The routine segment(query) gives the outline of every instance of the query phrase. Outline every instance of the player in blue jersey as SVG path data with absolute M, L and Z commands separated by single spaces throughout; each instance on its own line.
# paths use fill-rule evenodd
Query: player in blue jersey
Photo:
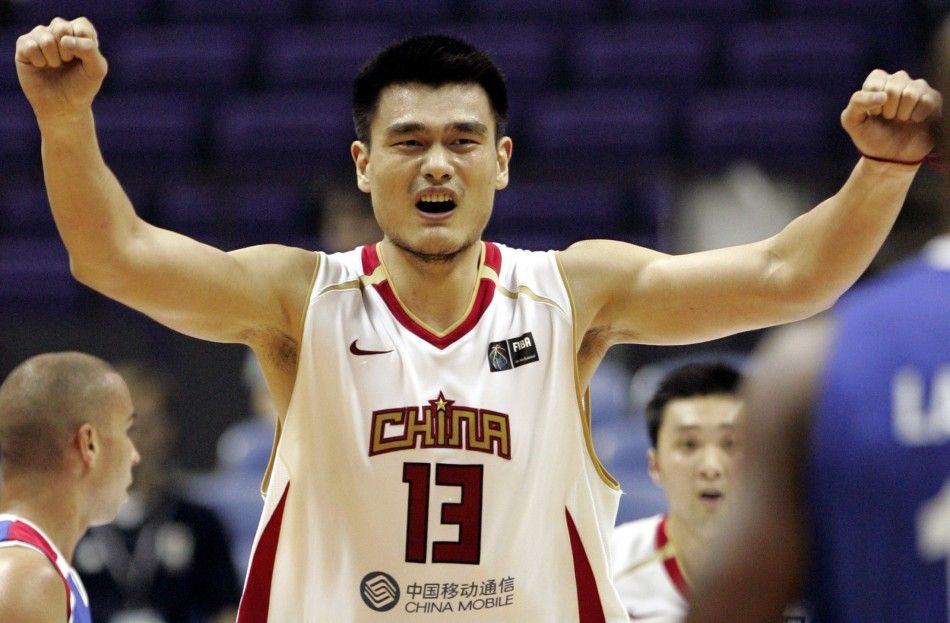
M 89 603 L 80 579 L 69 563 L 78 541 L 88 527 L 113 520 L 132 480 L 131 469 L 140 458 L 128 434 L 134 415 L 128 387 L 109 364 L 93 356 L 75 352 L 45 354 L 32 357 L 14 369 L 0 387 L 0 455 L 3 461 L 0 482 L 0 621 L 23 623 L 91 623 Z
M 784 604 L 800 590 L 807 592 L 818 620 L 827 623 L 854 621 L 940 623 L 950 621 L 950 358 L 950 213 L 947 209 L 945 233 L 928 244 L 918 256 L 849 294 L 826 318 L 789 328 L 770 340 L 747 387 L 749 418 L 744 478 L 728 514 L 725 530 L 696 589 L 690 623 L 778 621 Z M 946 93 L 950 87 L 950 20 L 935 48 L 936 86 Z M 948 131 L 944 120 L 941 152 L 949 153 Z

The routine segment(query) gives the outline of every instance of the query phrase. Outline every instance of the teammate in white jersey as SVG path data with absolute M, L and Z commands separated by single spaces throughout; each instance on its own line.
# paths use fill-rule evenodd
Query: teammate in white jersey
M 40 125 L 45 180 L 53 212 L 77 279 L 177 330 L 207 340 L 249 344 L 257 354 L 281 415 L 266 507 L 242 603 L 241 621 L 303 621 L 426 617 L 430 620 L 622 621 L 626 616 L 609 579 L 607 544 L 616 505 L 616 483 L 600 467 L 590 445 L 583 393 L 607 349 L 615 343 L 671 344 L 701 341 L 805 317 L 827 307 L 862 273 L 894 221 L 918 166 L 933 146 L 927 129 L 941 102 L 925 81 L 876 70 L 846 107 L 841 121 L 863 156 L 840 191 L 769 239 L 748 245 L 677 257 L 615 241 L 582 241 L 559 253 L 521 253 L 480 242 L 497 191 L 507 186 L 513 142 L 505 133 L 507 94 L 501 74 L 487 57 L 462 41 L 443 37 L 412 37 L 378 54 L 359 75 L 353 92 L 357 139 L 350 147 L 359 188 L 369 194 L 384 238 L 374 247 L 335 257 L 270 244 L 226 253 L 143 221 L 136 212 L 98 150 L 91 105 L 108 68 L 91 22 L 55 19 L 18 38 L 15 56 L 19 80 Z M 558 380 L 545 383 L 540 369 Z
M 614 581 L 631 621 L 681 621 L 686 617 L 690 578 L 706 551 L 710 538 L 716 529 L 714 519 L 730 489 L 733 466 L 738 450 L 735 428 L 742 404 L 736 393 L 741 378 L 739 372 L 727 364 L 697 362 L 675 368 L 662 379 L 646 408 L 646 416 L 651 445 L 647 457 L 650 475 L 665 491 L 669 504 L 668 513 L 621 524 L 614 530 L 611 546 Z
M 32 357 L 15 368 L 0 386 L 0 454 L 3 462 L 0 483 L 0 621 L 27 623 L 91 623 L 88 599 L 79 577 L 69 563 L 77 543 L 88 527 L 113 520 L 132 480 L 131 469 L 140 459 L 128 434 L 134 415 L 129 391 L 121 377 L 106 362 L 89 355 L 74 352 L 45 354 Z

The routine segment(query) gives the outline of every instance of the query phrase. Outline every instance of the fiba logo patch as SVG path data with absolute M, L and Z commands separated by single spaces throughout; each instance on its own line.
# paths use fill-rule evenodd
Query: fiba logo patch
M 536 344 L 530 331 L 518 337 L 489 343 L 488 354 L 489 371 L 494 372 L 509 370 L 519 366 L 539 360 Z
M 382 612 L 390 610 L 398 603 L 400 596 L 400 587 L 393 577 L 383 572 L 376 571 L 368 574 L 362 579 L 360 586 L 361 597 L 366 605 L 374 611 Z

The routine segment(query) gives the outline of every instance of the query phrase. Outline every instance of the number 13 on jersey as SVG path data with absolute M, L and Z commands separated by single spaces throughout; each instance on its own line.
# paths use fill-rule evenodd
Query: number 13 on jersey
M 432 543 L 431 563 L 480 564 L 483 487 L 483 464 L 465 465 L 435 463 L 435 487 L 454 487 L 459 489 L 458 502 L 443 502 L 438 510 L 441 524 L 458 526 L 458 541 L 436 541 Z M 408 485 L 408 500 L 405 557 L 406 562 L 421 563 L 429 562 L 428 555 L 429 536 L 428 535 L 432 463 L 403 463 L 403 482 Z

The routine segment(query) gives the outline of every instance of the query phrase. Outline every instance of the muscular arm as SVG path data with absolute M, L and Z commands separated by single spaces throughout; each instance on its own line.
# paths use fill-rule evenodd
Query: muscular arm
M 56 224 L 70 257 L 71 269 L 79 280 L 106 295 L 132 307 L 183 333 L 213 341 L 242 342 L 260 347 L 261 342 L 294 338 L 317 256 L 305 251 L 270 245 L 226 253 L 170 231 L 150 225 L 140 218 L 102 157 L 96 137 L 91 104 L 106 72 L 106 61 L 98 51 L 97 34 L 87 20 L 68 22 L 57 18 L 49 27 L 38 27 L 18 41 L 16 59 L 20 82 L 34 110 L 41 133 L 44 177 Z
M 14 547 L 2 550 L 0 557 L 0 620 L 21 623 L 64 623 L 67 619 L 67 597 L 65 585 L 62 579 L 53 568 L 50 562 L 37 552 L 26 548 Z
M 562 261 L 578 307 L 578 338 L 601 341 L 601 348 L 620 342 L 678 344 L 702 341 L 804 318 L 828 308 L 863 272 L 879 248 L 895 220 L 917 169 L 913 166 L 882 163 L 862 158 L 840 191 L 794 221 L 772 238 L 750 244 L 675 257 L 619 242 L 591 241 L 576 244 L 562 253 Z M 941 106 L 940 96 L 923 81 L 912 81 L 902 72 L 891 75 L 875 70 L 842 113 L 842 123 L 861 152 L 895 160 L 915 161 L 924 157 L 933 146 L 927 128 Z
M 696 582 L 688 623 L 780 621 L 785 607 L 800 595 L 807 561 L 807 542 L 803 474 L 809 426 L 808 413 L 812 405 L 830 330 L 827 321 L 821 320 L 787 329 L 766 346 L 744 388 L 746 407 L 744 457 L 734 497 L 729 500 L 721 521 L 722 531 L 714 541 Z

